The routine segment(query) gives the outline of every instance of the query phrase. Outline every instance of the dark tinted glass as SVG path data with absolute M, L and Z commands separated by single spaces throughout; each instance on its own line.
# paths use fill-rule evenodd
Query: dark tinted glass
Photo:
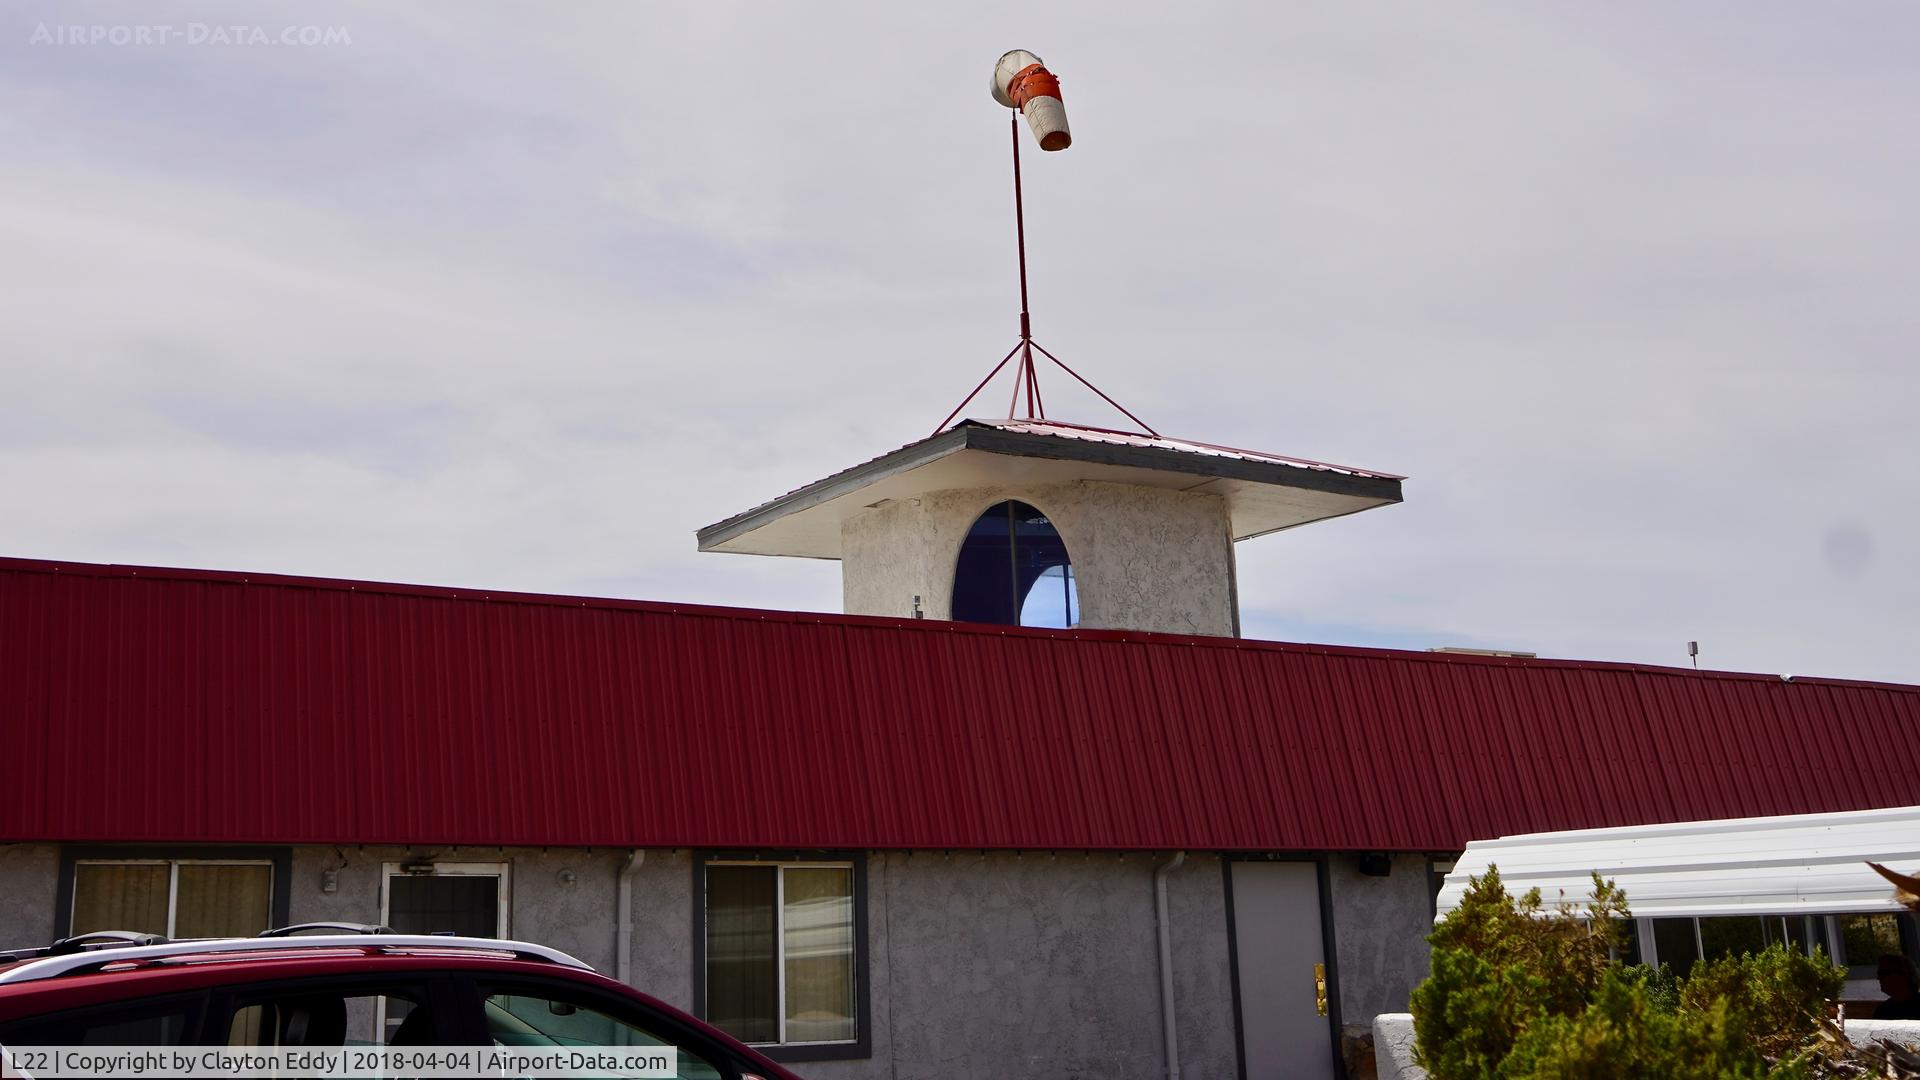
M 1888 953 L 1899 953 L 1903 951 L 1897 916 L 1892 914 L 1842 915 L 1839 920 L 1846 965 L 1853 969 L 1874 968 L 1880 955 Z
M 16 1046 L 43 1045 L 101 1046 L 182 1045 L 190 1039 L 203 1007 L 203 996 L 197 994 L 127 1002 L 70 1011 L 0 1026 L 0 1044 Z
M 1790 941 L 1802 951 L 1811 952 L 1816 948 L 1830 956 L 1832 951 L 1826 940 L 1825 919 L 1817 916 L 1791 916 L 1786 919 Z
M 498 895 L 500 878 L 493 876 L 418 875 L 390 877 L 391 894 L 387 924 L 400 933 L 423 934 L 450 932 L 460 936 L 495 937 L 499 932 Z
M 1767 929 L 1762 918 L 1753 916 L 1702 917 L 1699 921 L 1700 940 L 1706 959 L 1718 959 L 1725 956 L 1738 956 L 1763 951 L 1768 943 Z M 1780 936 L 1778 920 L 1776 918 L 1774 935 L 1776 939 Z
M 952 611 L 955 620 L 1013 625 L 1068 627 L 1078 622 L 1077 591 L 1066 546 L 1045 515 L 1026 503 L 1011 500 L 988 509 L 974 523 L 962 545 L 956 566 Z
M 1694 920 L 1689 918 L 1659 918 L 1653 920 L 1653 933 L 1658 962 L 1670 966 L 1676 974 L 1684 977 L 1691 969 L 1698 958 L 1694 929 Z
M 707 868 L 706 909 L 706 1020 L 744 1042 L 776 1042 L 779 1037 L 777 1017 L 778 970 L 775 936 L 776 866 L 725 866 L 715 865 Z
M 484 1017 L 492 1043 L 503 1046 L 552 1047 L 619 1047 L 637 1050 L 656 1048 L 663 1052 L 677 1080 L 721 1080 L 724 1071 L 714 1063 L 709 1047 L 674 1030 L 672 1023 L 640 1015 L 623 1003 L 575 992 L 559 992 L 535 985 L 493 984 L 482 987 Z
M 1618 927 L 1617 944 L 1613 956 L 1616 961 L 1624 965 L 1633 965 L 1641 962 L 1637 921 L 1633 919 L 1619 920 Z

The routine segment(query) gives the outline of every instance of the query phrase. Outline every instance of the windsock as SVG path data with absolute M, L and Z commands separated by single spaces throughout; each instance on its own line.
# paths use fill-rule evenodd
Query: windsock
M 1070 146 L 1072 139 L 1060 94 L 1058 78 L 1044 67 L 1039 57 L 1024 50 L 1014 50 L 1003 55 L 996 64 L 991 83 L 993 97 L 1004 106 L 1020 110 L 1026 117 L 1033 134 L 1043 151 L 1063 150 Z

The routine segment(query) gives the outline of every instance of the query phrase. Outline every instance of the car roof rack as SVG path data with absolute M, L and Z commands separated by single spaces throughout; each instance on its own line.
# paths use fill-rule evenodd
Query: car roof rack
M 142 932 L 117 930 L 102 930 L 61 938 L 46 946 L 0 950 L 0 965 L 19 963 L 46 957 L 94 951 L 106 948 L 134 946 L 161 945 L 169 943 L 170 939 L 164 936 Z
M 347 922 L 310 922 L 271 929 L 262 932 L 258 936 L 262 938 L 270 938 L 294 936 L 314 930 L 331 930 L 360 935 L 391 935 L 397 933 L 391 928 L 383 925 Z
M 110 964 L 129 963 L 225 953 L 245 953 L 344 948 L 403 953 L 421 949 L 509 953 L 517 959 L 537 960 L 591 972 L 591 966 L 564 952 L 536 944 L 509 940 L 436 935 L 410 935 L 386 933 L 352 933 L 348 934 L 185 940 L 147 945 L 124 945 L 59 955 L 43 953 L 0 971 L 0 985 L 37 981 L 72 974 L 84 974 Z

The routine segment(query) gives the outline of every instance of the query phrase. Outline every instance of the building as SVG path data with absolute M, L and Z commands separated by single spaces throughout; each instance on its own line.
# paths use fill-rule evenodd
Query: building
M 1471 840 L 1533 832 L 1920 804 L 1920 687 L 1599 663 L 1249 641 L 1239 638 L 1233 542 L 1400 500 L 1400 477 L 1157 437 L 1025 419 L 962 424 L 701 531 L 703 549 L 841 559 L 848 615 L 777 612 L 211 572 L 0 559 L 0 932 L 26 943 L 108 925 L 194 936 L 321 920 L 510 935 L 555 945 L 828 1077 L 1341 1076 L 1342 1030 L 1403 1008 L 1421 977 L 1438 878 Z

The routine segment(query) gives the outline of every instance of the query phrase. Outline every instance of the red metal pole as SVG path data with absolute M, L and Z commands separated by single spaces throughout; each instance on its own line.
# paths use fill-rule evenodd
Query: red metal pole
M 1037 370 L 1032 359 L 1029 299 L 1024 234 L 1023 194 L 1020 163 L 1019 110 L 1015 109 L 1010 115 L 1010 127 L 1016 215 L 1016 233 L 1020 290 L 1021 295 L 1020 332 L 1023 356 L 1020 383 L 1024 385 L 1027 396 L 1027 414 L 1034 417 L 1037 385 Z M 1017 384 L 1014 395 L 1016 404 L 1021 388 Z M 1014 409 L 1010 406 L 1010 419 Z
M 966 397 L 947 418 L 937 425 L 932 434 L 936 435 L 961 412 L 1020 350 L 1018 343 Z
M 1058 358 L 1037 343 L 1032 343 L 1033 347 L 1039 349 L 1041 353 L 1109 404 L 1132 420 L 1151 436 L 1159 438 L 1160 434 L 1136 416 L 1087 380 Z
M 1012 154 L 1016 211 L 1016 227 L 1021 304 L 1020 323 L 1020 335 L 1023 342 L 1031 338 L 1024 231 L 1023 196 L 1021 178 L 1018 123 L 1019 111 L 1015 110 L 1010 116 L 1010 133 L 1012 137 Z M 1030 351 L 1027 355 L 1030 365 L 1031 357 Z

